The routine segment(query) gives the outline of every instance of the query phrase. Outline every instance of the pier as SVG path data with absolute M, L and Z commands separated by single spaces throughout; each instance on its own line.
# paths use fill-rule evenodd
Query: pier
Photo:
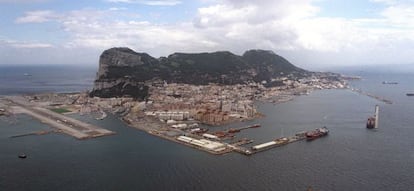
M 233 138 L 235 133 L 238 133 L 244 130 L 252 128 L 256 128 L 260 127 L 260 124 L 253 124 L 255 125 L 251 125 L 237 128 L 231 128 L 227 130 L 221 131 L 212 132 L 211 135 L 218 136 L 216 137 L 222 140 L 223 140 L 227 138 Z
M 274 148 L 284 146 L 294 142 L 301 141 L 306 139 L 305 132 L 301 132 L 297 133 L 293 136 L 287 137 L 285 142 L 280 142 L 278 143 L 276 142 L 277 138 L 275 141 L 271 141 L 266 143 L 264 143 L 251 147 L 251 149 L 239 146 L 239 147 L 234 148 L 234 152 L 235 151 L 239 153 L 247 155 L 251 155 L 268 150 Z M 284 138 L 285 137 L 280 137 L 279 140 Z M 254 149 L 258 147 L 258 146 L 262 148 L 256 149 Z

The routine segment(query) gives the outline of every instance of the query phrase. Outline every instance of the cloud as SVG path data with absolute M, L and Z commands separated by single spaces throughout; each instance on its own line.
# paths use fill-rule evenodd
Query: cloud
M 11 45 L 14 47 L 19 48 L 49 48 L 53 47 L 53 45 L 45 43 L 16 43 Z
M 114 11 L 123 11 L 128 9 L 124 7 L 112 7 L 107 10 Z
M 40 3 L 49 1 L 51 0 L 0 0 L 0 3 L 14 3 L 12 4 L 21 3 Z
M 50 10 L 40 10 L 38 11 L 34 11 L 26 12 L 24 16 L 20 17 L 15 20 L 16 23 L 41 23 L 46 22 L 57 19 L 61 16 L 59 15 L 54 12 Z
M 34 11 L 25 13 L 22 17 L 16 19 L 16 23 L 38 23 L 54 21 L 60 23 L 61 27 L 68 35 L 68 40 L 59 46 L 70 50 L 78 50 L 91 49 L 100 51 L 115 46 L 128 46 L 138 51 L 147 52 L 155 56 L 165 56 L 174 52 L 192 52 L 228 50 L 241 54 L 248 49 L 270 49 L 281 53 L 296 64 L 306 67 L 320 65 L 348 65 L 352 63 L 380 63 L 405 62 L 409 61 L 414 52 L 414 5 L 406 2 L 402 3 L 390 0 L 375 0 L 375 3 L 380 3 L 387 6 L 374 18 L 358 18 L 322 17 L 318 15 L 320 8 L 315 6 L 311 0 L 258 0 L 254 1 L 246 0 L 214 0 L 199 8 L 196 15 L 185 22 L 162 24 L 152 23 L 139 18 L 116 17 L 121 14 L 125 14 L 129 11 L 116 8 L 107 10 L 100 10 L 88 9 L 58 13 L 47 10 Z M 116 0 L 107 0 L 116 3 L 144 3 L 150 1 Z M 167 2 L 172 5 L 182 1 L 152 1 L 152 3 Z
M 174 6 L 182 3 L 181 1 L 177 0 L 107 0 L 108 2 L 115 3 L 132 3 L 148 5 L 153 6 Z
M 55 47 L 51 44 L 46 43 L 32 42 L 18 41 L 10 40 L 0 39 L 0 46 L 5 47 L 19 48 L 30 49 L 48 48 L 50 48 Z

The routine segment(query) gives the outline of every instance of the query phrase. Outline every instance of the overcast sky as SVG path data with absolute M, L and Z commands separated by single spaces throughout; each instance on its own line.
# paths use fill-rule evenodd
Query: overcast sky
M 414 46 L 414 0 L 408 0 L 270 0 L 120 0 L 92 0 L 88 1 L 74 0 L 0 0 L 0 64 L 22 65 L 27 64 L 77 64 L 97 65 L 99 56 L 103 50 L 113 47 L 129 47 L 139 52 L 146 52 L 155 57 L 166 56 L 174 52 L 198 52 L 228 50 L 240 55 L 247 49 L 267 49 L 285 57 L 296 65 L 307 68 L 319 68 L 337 66 L 388 64 L 413 64 Z

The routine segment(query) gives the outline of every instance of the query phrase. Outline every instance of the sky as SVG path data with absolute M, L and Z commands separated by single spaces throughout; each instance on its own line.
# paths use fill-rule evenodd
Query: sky
M 129 47 L 138 52 L 146 52 L 155 57 L 166 56 L 175 52 L 209 52 L 227 50 L 240 55 L 245 51 L 251 49 L 261 49 L 270 50 L 286 58 L 294 64 L 306 68 L 320 68 L 352 66 L 362 66 L 414 64 L 412 57 L 414 53 L 414 0 L 253 0 L 88 0 L 0 0 L 0 65 L 30 65 L 41 64 L 60 65 L 64 64 L 75 65 L 98 65 L 99 56 L 102 51 L 114 47 Z

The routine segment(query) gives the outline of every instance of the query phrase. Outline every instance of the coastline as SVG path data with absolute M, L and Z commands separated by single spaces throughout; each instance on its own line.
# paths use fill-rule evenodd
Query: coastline
M 164 88 L 163 90 L 156 86 L 158 94 L 153 94 L 149 101 L 138 101 L 132 98 L 105 98 L 89 97 L 88 92 L 75 92 L 35 94 L 20 96 L 14 96 L 20 99 L 24 99 L 29 103 L 38 107 L 56 112 L 62 111 L 63 115 L 71 113 L 78 113 L 82 115 L 92 115 L 97 120 L 101 120 L 105 118 L 107 112 L 117 115 L 123 123 L 131 127 L 161 138 L 193 148 L 213 154 L 218 155 L 228 153 L 234 151 L 248 155 L 255 153 L 251 149 L 240 146 L 246 143 L 250 143 L 254 141 L 247 138 L 243 138 L 238 140 L 234 139 L 234 134 L 240 131 L 233 132 L 230 130 L 214 132 L 205 132 L 209 130 L 208 126 L 218 126 L 243 121 L 248 121 L 266 116 L 256 111 L 254 102 L 258 101 L 277 104 L 293 100 L 296 96 L 307 95 L 314 90 L 329 89 L 348 88 L 345 80 L 319 80 L 312 83 L 306 82 L 302 83 L 288 81 L 285 86 L 272 88 L 264 88 L 260 85 L 246 86 L 242 85 L 232 86 L 222 86 L 213 84 L 201 87 L 196 87 L 185 84 L 173 84 Z M 207 101 L 196 106 L 196 110 L 185 110 L 189 104 L 178 107 L 174 104 L 175 98 L 171 99 L 167 93 L 170 88 L 181 91 L 175 91 L 173 96 L 180 95 L 179 102 L 183 102 L 186 97 L 194 101 L 194 92 L 186 90 L 196 89 L 203 92 L 203 96 L 199 99 Z M 194 129 L 199 129 L 200 124 L 207 125 L 206 129 L 203 133 L 193 132 Z M 183 136 L 193 139 L 197 144 L 181 140 L 179 139 Z M 171 113 L 160 112 L 157 116 L 154 111 L 158 110 L 165 111 L 165 109 L 175 111 Z M 235 103 L 236 107 L 226 107 L 225 103 Z M 291 142 L 295 142 L 303 139 L 296 139 L 294 135 Z M 232 91 L 237 88 L 240 92 Z M 231 101 L 235 99 L 240 101 L 237 102 Z M 201 112 L 202 118 L 198 116 Z M 220 96 L 216 96 L 218 91 Z M 242 104 L 243 107 L 236 106 Z M 208 115 L 207 119 L 204 115 Z
M 182 189 L 184 182 L 199 173 L 209 182 L 193 183 L 198 188 L 215 189 L 209 186 L 211 182 L 218 182 L 222 185 L 228 185 L 220 174 L 231 180 L 235 179 L 238 184 L 246 183 L 246 177 L 258 177 L 250 181 L 251 189 L 257 188 L 257 182 L 264 178 L 271 180 L 278 176 L 285 182 L 265 181 L 272 183 L 263 185 L 259 188 L 278 187 L 282 186 L 294 190 L 299 188 L 294 180 L 318 176 L 332 175 L 330 181 L 335 182 L 339 173 L 343 188 L 350 189 L 359 187 L 370 188 L 379 188 L 378 184 L 353 184 L 352 175 L 357 175 L 359 180 L 366 180 L 367 175 L 381 174 L 381 169 L 369 174 L 366 170 L 368 162 L 381 166 L 395 176 L 403 177 L 399 169 L 393 168 L 407 160 L 399 156 L 408 156 L 409 148 L 400 150 L 402 144 L 409 143 L 409 137 L 400 135 L 409 134 L 413 131 L 406 122 L 410 121 L 412 99 L 398 100 L 398 98 L 407 98 L 402 93 L 406 87 L 401 79 L 398 91 L 390 95 L 383 92 L 391 88 L 379 85 L 380 91 L 371 87 L 382 77 L 376 77 L 374 82 L 366 80 L 351 82 L 351 86 L 383 97 L 388 96 L 395 104 L 388 105 L 346 89 L 342 90 L 316 90 L 307 96 L 300 96 L 289 102 L 276 105 L 266 102 L 256 102 L 260 111 L 268 116 L 258 121 L 263 128 L 243 131 L 237 138 L 250 137 L 255 140 L 254 145 L 285 135 L 290 135 L 297 131 L 306 130 L 326 124 L 332 133 L 326 137 L 310 142 L 302 141 L 262 152 L 249 157 L 234 152 L 222 155 L 216 155 L 188 146 L 162 139 L 128 126 L 109 113 L 106 119 L 99 121 L 87 114 L 80 116 L 76 114 L 75 118 L 108 127 L 118 133 L 114 136 L 83 141 L 79 141 L 63 134 L 51 134 L 44 136 L 33 136 L 22 138 L 11 139 L 6 136 L 35 131 L 37 129 L 48 129 L 47 126 L 33 122 L 31 118 L 24 115 L 18 116 L 16 125 L 3 124 L 3 149 L 6 169 L 12 170 L 17 169 L 31 178 L 35 173 L 28 172 L 29 169 L 61 173 L 60 169 L 45 163 L 59 160 L 59 165 L 76 173 L 81 169 L 66 165 L 69 159 L 75 164 L 83 165 L 81 171 L 103 176 L 100 180 L 104 185 L 108 174 L 121 173 L 107 166 L 116 166 L 122 168 L 122 173 L 142 177 L 153 185 L 160 181 L 171 181 L 171 177 L 176 177 L 177 189 Z M 375 103 L 384 106 L 383 124 L 380 130 L 373 132 L 365 129 L 365 117 L 372 114 L 372 107 Z M 312 179 L 298 184 L 303 187 L 302 183 L 335 190 L 339 185 L 333 186 L 323 181 Z M 104 169 L 94 172 L 87 170 L 98 157 L 102 162 L 95 167 Z M 28 160 L 22 161 L 16 157 L 19 152 L 25 152 L 28 156 Z M 29 183 L 34 187 L 46 179 L 38 178 Z M 127 179 L 121 177 L 122 184 L 136 182 L 136 178 Z M 73 175 L 66 173 L 58 179 L 73 180 Z M 217 130 L 251 123 L 247 122 L 212 129 Z M 149 173 L 161 172 L 165 173 L 163 177 L 148 176 Z M 25 147 L 29 142 L 38 145 L 33 149 Z M 380 160 L 367 161 L 367 158 L 377 158 L 380 153 Z M 401 108 L 393 113 L 384 114 L 395 108 Z M 295 169 L 299 166 L 305 166 L 298 173 Z M 6 187 L 16 180 L 10 178 Z M 84 185 L 83 178 L 75 183 Z M 156 189 L 149 185 L 141 189 Z M 22 162 L 39 165 L 27 165 L 21 166 Z M 15 162 L 7 168 L 7 161 Z M 320 114 L 314 114 L 313 110 L 319 110 Z M 196 167 L 205 171 L 193 171 Z M 340 168 L 329 168 L 335 164 Z M 271 173 L 263 176 L 263 171 Z M 403 103 L 408 105 L 404 107 L 399 107 Z M 103 184 L 89 183 L 94 186 Z M 386 145 L 378 148 L 374 145 Z M 392 165 L 387 165 L 389 161 L 393 161 Z M 15 175 L 10 171 L 6 175 Z M 135 186 L 143 185 L 140 181 Z M 304 118 L 293 119 L 303 115 Z M 49 156 L 56 152 L 53 158 Z M 240 188 L 234 185 L 234 190 Z M 56 144 L 50 145 L 51 140 Z M 166 187 L 157 187 L 158 190 Z M 396 182 L 392 180 L 386 183 Z

